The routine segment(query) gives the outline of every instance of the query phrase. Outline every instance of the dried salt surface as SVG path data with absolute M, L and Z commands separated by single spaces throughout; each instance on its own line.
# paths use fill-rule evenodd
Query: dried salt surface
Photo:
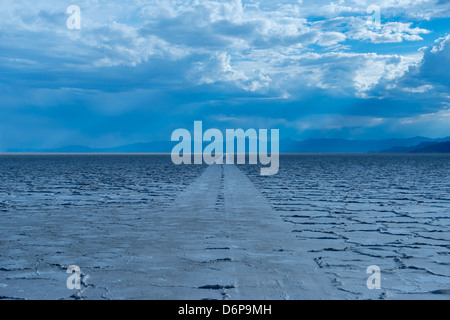
M 178 299 L 300 299 L 351 298 L 351 294 L 334 289 L 333 278 L 321 271 L 319 266 L 311 259 L 304 259 L 305 249 L 298 244 L 288 225 L 271 208 L 267 201 L 244 174 L 234 165 L 213 165 L 175 201 L 172 207 L 148 221 L 150 231 L 144 233 L 128 252 L 130 258 L 125 265 L 118 266 L 110 273 L 99 272 L 91 276 L 90 281 L 97 282 L 108 289 L 105 297 L 115 299 L 127 298 Z M 81 295 L 89 298 L 92 293 L 88 287 Z M 116 275 L 116 281 L 111 281 L 111 275 Z
M 291 227 L 291 232 L 297 237 L 298 245 L 308 249 L 303 258 L 316 261 L 321 270 L 334 278 L 335 289 L 352 294 L 352 298 L 373 298 L 375 291 L 381 299 L 450 299 L 450 157 L 443 155 L 394 155 L 390 156 L 376 155 L 300 155 L 281 157 L 279 174 L 272 177 L 259 177 L 259 167 L 240 166 L 268 199 L 274 209 Z M 379 265 L 382 273 L 382 289 L 371 292 L 363 285 L 367 277 L 366 268 L 371 265 Z
M 321 272 L 313 260 L 304 260 L 302 248 L 296 245 L 295 238 L 289 231 L 288 225 L 272 210 L 266 200 L 250 181 L 237 167 L 213 165 L 163 212 L 154 211 L 150 214 L 142 215 L 139 222 L 128 220 L 127 224 L 134 224 L 135 228 L 127 228 L 116 219 L 125 218 L 125 213 L 119 211 L 111 214 L 107 233 L 101 232 L 101 227 L 95 234 L 87 230 L 83 234 L 83 242 L 63 244 L 77 250 L 75 254 L 61 248 L 61 254 L 56 256 L 51 254 L 38 260 L 36 266 L 8 273 L 7 286 L 16 288 L 7 296 L 31 298 L 70 298 L 64 288 L 65 278 L 63 260 L 79 265 L 84 273 L 82 289 L 74 294 L 72 298 L 97 299 L 299 299 L 351 297 L 342 292 L 333 292 L 332 278 Z M 43 250 L 49 239 L 42 238 Z M 57 268 L 47 272 L 46 265 Z M 55 244 L 46 248 L 53 252 Z M 35 276 L 39 272 L 41 279 Z
M 2 257 L 0 269 L 1 296 L 10 299 L 230 299 L 302 299 L 351 298 L 351 294 L 336 290 L 332 278 L 321 270 L 314 260 L 304 258 L 305 252 L 303 247 L 299 246 L 287 223 L 273 211 L 267 201 L 244 174 L 234 165 L 212 165 L 167 207 L 163 210 L 152 209 L 131 211 L 112 206 L 106 211 L 101 208 L 93 212 L 87 212 L 71 207 L 47 212 L 21 215 L 17 212 L 5 216 L 6 222 L 2 227 Z M 69 291 L 64 284 L 68 276 L 65 272 L 68 265 L 78 265 L 82 271 L 82 290 Z
M 63 155 L 59 156 L 35 155 L 23 156 L 9 155 L 0 157 L 0 220 L 0 298 L 11 299 L 65 299 L 80 298 L 79 292 L 68 290 L 66 286 L 68 265 L 79 265 L 83 273 L 83 288 L 89 287 L 93 291 L 92 298 L 101 298 L 107 291 L 105 287 L 93 287 L 88 275 L 95 272 L 106 273 L 120 264 L 124 264 L 130 259 L 128 252 L 139 237 L 148 230 L 145 222 L 151 220 L 153 212 L 160 213 L 205 170 L 205 166 L 177 167 L 172 164 L 169 156 L 85 155 L 81 156 Z
M 2 223 L 0 227 L 0 298 L 13 299 L 381 299 L 448 299 L 450 286 L 448 229 L 449 225 L 449 173 L 448 158 L 419 159 L 349 158 L 343 156 L 332 158 L 282 158 L 280 174 L 272 177 L 259 177 L 258 167 L 252 166 L 216 165 L 207 168 L 196 166 L 174 167 L 166 159 L 156 163 L 147 158 L 135 159 L 114 159 L 108 165 L 103 158 L 93 161 L 82 160 L 68 167 L 66 162 L 53 159 L 51 169 L 45 159 L 43 167 L 33 164 L 25 175 L 22 160 L 0 161 L 2 175 L 7 178 L 0 183 Z M 79 265 L 82 271 L 82 290 L 71 291 L 66 288 L 66 270 L 69 265 Z M 380 265 L 382 272 L 382 290 L 368 290 L 366 268 L 370 265 Z

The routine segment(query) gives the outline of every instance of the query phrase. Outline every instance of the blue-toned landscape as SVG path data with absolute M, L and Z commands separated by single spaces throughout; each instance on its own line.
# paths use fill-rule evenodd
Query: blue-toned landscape
M 158 0 L 120 1 L 2 0 L 0 4 L 0 300 L 110 300 L 309 300 L 313 299 L 450 300 L 450 2 L 441 0 L 335 0 Z

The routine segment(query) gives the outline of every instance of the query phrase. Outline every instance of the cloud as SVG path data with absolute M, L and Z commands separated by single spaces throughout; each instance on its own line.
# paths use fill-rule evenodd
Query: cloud
M 425 53 L 423 61 L 421 65 L 416 68 L 416 70 L 412 70 L 413 73 L 418 71 L 418 78 L 427 81 L 444 86 L 448 88 L 450 85 L 450 75 L 448 71 L 443 66 L 450 66 L 450 35 L 445 36 L 436 40 L 434 45 L 427 51 Z
M 374 2 L 368 0 L 304 1 L 234 0 L 230 1 L 174 0 L 133 1 L 79 0 L 82 17 L 81 30 L 68 30 L 66 24 L 68 3 L 52 0 L 43 2 L 3 0 L 0 12 L 0 90 L 1 105 L 0 134 L 3 144 L 26 143 L 27 138 L 35 144 L 44 140 L 47 134 L 58 135 L 62 140 L 49 139 L 48 144 L 55 144 L 74 139 L 92 144 L 109 142 L 114 137 L 123 142 L 155 136 L 188 120 L 207 118 L 214 123 L 221 122 L 214 115 L 220 114 L 225 119 L 255 119 L 254 124 L 281 125 L 289 132 L 296 126 L 288 126 L 289 120 L 302 119 L 310 124 L 310 130 L 352 133 L 363 128 L 378 134 L 378 128 L 413 128 L 405 122 L 400 126 L 401 119 L 421 119 L 419 115 L 440 115 L 449 98 L 449 76 L 444 66 L 449 65 L 449 37 L 433 29 L 433 25 L 445 26 L 445 22 L 422 23 L 424 19 L 434 19 L 449 16 L 449 2 L 434 0 L 383 0 L 377 2 L 381 10 L 381 24 L 379 28 L 368 28 L 366 23 L 370 16 L 366 9 Z M 11 126 L 19 127 L 26 123 L 28 134 L 16 135 L 5 141 Z M 423 129 L 438 118 L 429 116 L 426 121 L 413 120 Z M 42 130 L 43 125 L 52 127 L 54 131 Z M 355 128 L 352 123 L 362 123 Z M 432 43 L 431 37 L 439 39 Z
M 403 90 L 408 92 L 415 93 L 424 93 L 428 91 L 433 89 L 433 86 L 431 85 L 424 85 L 419 87 L 413 88 L 403 88 Z
M 199 84 L 209 84 L 224 81 L 222 82 L 244 81 L 248 80 L 247 76 L 241 71 L 234 71 L 230 64 L 231 57 L 225 53 L 219 53 L 211 57 L 209 61 L 205 62 L 201 62 L 197 63 L 197 67 L 194 71 L 197 75 Z
M 422 58 L 415 63 L 411 63 L 405 72 L 400 76 L 394 77 L 388 81 L 381 82 L 373 89 L 372 94 L 383 94 L 392 96 L 395 95 L 401 95 L 400 91 L 409 93 L 411 99 L 418 99 L 429 100 L 429 103 L 434 104 L 436 108 L 443 103 L 448 101 L 448 94 L 445 94 L 449 91 L 450 83 L 450 75 L 443 66 L 450 65 L 450 35 L 437 39 L 430 47 L 421 49 L 422 54 Z M 435 104 L 438 99 L 439 104 Z
M 381 23 L 378 29 L 374 28 L 367 28 L 365 21 L 361 19 L 355 19 L 354 28 L 349 33 L 350 38 L 358 40 L 369 40 L 374 43 L 396 43 L 406 41 L 419 41 L 424 39 L 419 34 L 427 34 L 431 31 L 419 28 L 418 27 L 412 28 L 412 23 L 392 22 Z
M 235 70 L 231 65 L 231 56 L 223 52 L 212 55 L 209 60 L 195 63 L 190 73 L 198 85 L 209 84 L 213 84 L 223 82 L 231 83 L 244 90 L 254 92 L 263 90 L 269 86 L 271 82 L 271 78 L 260 71 L 255 69 L 248 75 L 241 70 Z

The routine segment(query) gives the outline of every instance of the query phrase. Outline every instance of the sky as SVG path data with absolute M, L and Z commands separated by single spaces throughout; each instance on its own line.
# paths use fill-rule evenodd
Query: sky
M 450 0 L 337 0 L 333 1 L 301 0 L 292 1 L 256 0 L 209 1 L 203 0 L 106 1 L 102 0 L 53 0 L 39 1 L 1 0 L 0 5 L 0 151 L 17 148 L 54 148 L 71 145 L 105 148 L 141 142 L 168 140 L 176 128 L 193 129 L 194 120 L 203 121 L 203 129 L 279 129 L 281 138 L 304 139 L 319 138 L 376 139 L 423 136 L 437 138 L 450 136 Z M 72 5 L 80 7 L 80 29 L 69 28 L 72 12 L 66 10 Z

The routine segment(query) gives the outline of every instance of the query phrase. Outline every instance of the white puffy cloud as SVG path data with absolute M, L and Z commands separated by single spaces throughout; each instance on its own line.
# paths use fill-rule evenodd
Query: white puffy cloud
M 407 69 L 396 77 L 392 78 L 390 82 L 384 82 L 374 89 L 374 91 L 381 91 L 385 89 L 392 89 L 390 95 L 400 94 L 399 91 L 407 92 L 414 95 L 421 94 L 420 97 L 428 99 L 433 98 L 433 103 L 436 98 L 448 101 L 449 97 L 447 93 L 450 86 L 450 76 L 446 67 L 450 64 L 450 35 L 437 39 L 432 46 L 420 50 L 422 58 L 415 63 L 411 63 Z
M 380 24 L 379 28 L 367 28 L 366 22 L 361 19 L 354 19 L 354 28 L 349 33 L 350 38 L 358 40 L 369 40 L 374 43 L 391 43 L 407 41 L 418 41 L 424 39 L 419 35 L 431 33 L 429 30 L 418 28 L 412 28 L 412 23 L 390 22 Z
M 209 61 L 203 62 L 198 62 L 196 67 L 194 68 L 194 72 L 198 79 L 198 84 L 209 84 L 217 82 L 244 81 L 248 80 L 248 77 L 241 71 L 234 71 L 230 64 L 231 57 L 225 53 L 219 53 L 219 54 L 212 56 Z
M 124 2 L 97 0 L 78 1 L 82 12 L 82 30 L 68 30 L 64 24 L 67 17 L 65 4 L 55 0 L 43 2 L 3 0 L 4 10 L 0 11 L 0 29 L 4 35 L 3 45 L 11 55 L 2 54 L 0 62 L 18 67 L 37 66 L 94 70 L 122 66 L 140 67 L 146 64 L 158 63 L 162 60 L 184 62 L 176 65 L 180 77 L 184 76 L 195 85 L 210 85 L 225 83 L 245 91 L 269 94 L 273 97 L 296 97 L 311 89 L 322 89 L 334 94 L 355 95 L 361 97 L 382 96 L 386 93 L 374 94 L 376 87 L 394 88 L 400 85 L 398 81 L 409 69 L 411 74 L 422 57 L 422 53 L 410 54 L 352 52 L 352 47 L 347 41 L 386 43 L 418 41 L 430 31 L 414 26 L 412 22 L 389 21 L 382 18 L 400 10 L 406 16 L 412 16 L 426 6 L 434 8 L 432 13 L 438 15 L 448 6 L 435 0 L 386 0 L 376 2 L 381 9 L 382 22 L 379 28 L 368 28 L 366 23 L 369 15 L 367 9 L 373 1 L 340 0 L 336 1 L 296 1 L 277 3 L 270 1 L 244 1 L 168 0 Z M 448 50 L 443 39 L 429 52 L 425 53 L 424 61 L 429 61 L 434 56 L 441 56 Z M 402 90 L 409 93 L 431 91 L 428 83 L 402 85 Z M 420 74 L 440 73 L 439 69 L 424 62 Z M 33 50 L 39 54 L 24 54 Z M 13 41 L 21 38 L 22 42 Z

